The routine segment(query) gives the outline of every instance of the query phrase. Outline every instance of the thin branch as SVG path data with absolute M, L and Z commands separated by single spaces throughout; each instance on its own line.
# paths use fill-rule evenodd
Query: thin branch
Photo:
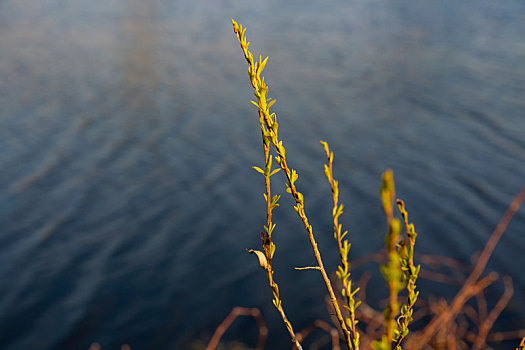
M 339 333 L 336 329 L 324 321 L 320 320 L 316 320 L 316 321 L 297 334 L 298 340 L 302 342 L 307 337 L 317 328 L 321 329 L 329 333 L 331 337 L 332 341 L 332 350 L 340 350 Z
M 254 169 L 264 174 L 265 180 L 265 187 L 266 191 L 265 196 L 267 204 L 267 216 L 266 235 L 261 232 L 261 237 L 263 248 L 265 252 L 267 263 L 265 268 L 272 293 L 274 297 L 273 302 L 281 316 L 293 343 L 297 349 L 303 349 L 297 340 L 291 323 L 286 317 L 279 294 L 278 284 L 273 280 L 273 272 L 271 263 L 275 247 L 274 243 L 270 240 L 272 231 L 275 226 L 271 221 L 272 215 L 272 209 L 277 206 L 278 195 L 275 200 L 271 197 L 270 178 L 275 172 L 271 170 L 272 160 L 270 153 L 270 142 L 274 143 L 277 138 L 277 123 L 270 120 L 269 109 L 275 100 L 271 101 L 267 100 L 266 95 L 268 91 L 268 87 L 264 82 L 264 77 L 260 76 L 268 58 L 263 61 L 261 56 L 258 62 L 254 62 L 252 53 L 248 50 L 249 42 L 247 42 L 244 34 L 246 29 L 239 25 L 232 19 L 234 30 L 249 67 L 248 71 L 251 83 L 255 91 L 258 103 L 252 102 L 259 107 L 258 111 L 263 143 L 265 160 L 265 171 L 254 166 Z
M 458 292 L 451 305 L 447 310 L 434 317 L 418 337 L 416 349 L 420 349 L 430 342 L 433 335 L 442 327 L 446 327 L 449 323 L 457 314 L 467 300 L 475 294 L 472 294 L 472 288 L 484 270 L 493 251 L 499 240 L 505 231 L 509 223 L 522 204 L 525 199 L 525 185 L 516 197 L 514 197 L 507 210 L 495 228 L 484 248 L 476 264 L 474 269 L 467 279 L 462 289 Z
M 264 78 L 260 75 L 266 63 L 267 59 L 263 60 L 261 56 L 258 62 L 254 62 L 253 55 L 248 49 L 249 44 L 246 40 L 244 33 L 246 28 L 241 27 L 232 19 L 234 30 L 238 38 L 246 60 L 247 60 L 249 67 L 248 71 L 251 83 L 254 89 L 257 102 L 253 102 L 259 109 L 259 119 L 264 139 L 271 143 L 277 154 L 276 160 L 285 174 L 288 186 L 287 190 L 292 196 L 296 203 L 295 210 L 300 217 L 305 228 L 324 282 L 330 297 L 331 302 L 346 340 L 349 350 L 353 349 L 349 331 L 342 316 L 339 306 L 329 278 L 324 266 L 313 232 L 313 228 L 309 223 L 305 211 L 303 196 L 296 188 L 294 183 L 297 178 L 297 173 L 288 166 L 285 154 L 287 152 L 278 137 L 278 125 L 275 113 L 270 114 L 270 108 L 276 100 L 267 100 L 268 86 L 264 83 Z M 293 334 L 290 322 L 284 321 L 292 338 L 297 347 L 301 347 Z
M 479 333 L 474 344 L 473 349 L 482 349 L 485 344 L 487 336 L 489 332 L 496 320 L 508 303 L 513 294 L 513 288 L 512 279 L 508 276 L 503 278 L 505 288 L 503 294 L 493 309 L 489 314 L 487 318 L 483 321 L 480 327 Z
M 214 350 L 218 345 L 222 336 L 235 320 L 238 316 L 249 316 L 253 317 L 256 321 L 259 329 L 259 338 L 256 350 L 263 350 L 265 344 L 268 332 L 268 330 L 262 317 L 260 311 L 256 308 L 252 308 L 234 307 L 227 317 L 224 320 L 217 328 L 214 333 L 211 339 L 206 348 L 206 350 Z
M 482 320 L 486 319 L 488 315 L 487 302 L 487 301 L 483 292 L 480 292 L 475 296 L 477 305 L 478 305 L 479 315 L 478 326 L 481 324 Z
M 316 270 L 320 270 L 322 269 L 318 266 L 309 266 L 305 267 L 296 267 L 293 269 L 298 270 L 307 270 L 311 269 Z
M 350 265 L 348 261 L 348 255 L 351 244 L 344 237 L 348 235 L 348 231 L 342 232 L 342 226 L 339 222 L 339 218 L 343 211 L 343 204 L 339 204 L 339 182 L 333 177 L 333 163 L 334 153 L 330 151 L 328 143 L 320 141 L 324 148 L 327 158 L 327 163 L 324 167 L 324 173 L 331 187 L 333 207 L 332 212 L 334 233 L 334 237 L 337 241 L 341 264 L 338 268 L 336 274 L 342 285 L 341 293 L 345 301 L 344 307 L 349 311 L 349 317 L 346 322 L 352 337 L 354 350 L 359 350 L 359 334 L 356 328 L 356 309 L 361 302 L 355 300 L 354 295 L 358 292 L 358 288 L 352 289 L 352 281 L 350 278 Z
M 514 339 L 518 339 L 524 337 L 525 337 L 525 329 L 520 329 L 520 330 L 497 332 L 490 333 L 487 337 L 487 341 L 490 342 L 500 342 L 505 340 Z

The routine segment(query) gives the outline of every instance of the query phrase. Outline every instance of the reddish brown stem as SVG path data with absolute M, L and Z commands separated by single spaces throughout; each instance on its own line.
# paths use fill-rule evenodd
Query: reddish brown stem
M 424 345 L 429 343 L 434 334 L 441 328 L 447 326 L 450 322 L 458 313 L 464 304 L 474 295 L 472 288 L 483 272 L 498 242 L 505 231 L 512 218 L 521 206 L 525 198 L 525 185 L 518 194 L 511 202 L 507 210 L 495 228 L 478 259 L 474 269 L 465 282 L 464 286 L 457 294 L 449 308 L 445 311 L 434 317 L 418 338 L 416 349 L 421 349 Z
M 234 307 L 231 311 L 221 324 L 218 326 L 206 348 L 206 350 L 214 350 L 218 345 L 222 336 L 235 320 L 238 316 L 249 316 L 253 317 L 256 321 L 259 329 L 259 338 L 256 349 L 260 350 L 264 349 L 264 346 L 267 338 L 268 330 L 262 317 L 260 311 L 256 308 L 252 308 Z

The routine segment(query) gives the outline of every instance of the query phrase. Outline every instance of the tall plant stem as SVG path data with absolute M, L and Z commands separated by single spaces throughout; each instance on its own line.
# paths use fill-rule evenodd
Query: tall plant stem
M 352 337 L 354 350 L 359 350 L 360 336 L 356 328 L 356 319 L 355 312 L 360 303 L 355 301 L 354 296 L 357 292 L 358 288 L 352 292 L 352 282 L 350 279 L 348 256 L 350 245 L 346 239 L 343 244 L 343 238 L 348 234 L 348 230 L 342 233 L 342 226 L 339 222 L 339 217 L 343 212 L 343 204 L 339 204 L 339 192 L 338 181 L 335 180 L 333 174 L 333 152 L 331 152 L 327 143 L 323 141 L 320 141 L 324 148 L 327 156 L 328 164 L 325 164 L 325 175 L 331 187 L 333 206 L 332 214 L 333 218 L 334 236 L 337 242 L 340 255 L 341 264 L 338 268 L 337 275 L 343 285 L 342 293 L 347 305 L 345 305 L 349 312 L 350 317 L 345 321 L 348 327 Z
M 348 349 L 352 349 L 352 344 L 350 334 L 350 332 L 346 326 L 345 322 L 340 309 L 339 305 L 328 275 L 325 269 L 313 232 L 312 226 L 309 224 L 304 207 L 303 201 L 300 201 L 298 192 L 294 184 L 291 180 L 291 172 L 287 165 L 285 158 L 281 158 L 281 167 L 285 173 L 291 190 L 291 193 L 296 202 L 298 209 L 298 214 L 302 221 L 308 235 L 309 240 L 312 247 L 317 264 L 330 297 L 330 301 L 334 309 L 335 313 L 345 337 Z
M 252 53 L 248 50 L 249 42 L 247 42 L 244 34 L 246 29 L 239 25 L 232 19 L 233 26 L 248 65 L 248 72 L 257 102 L 251 102 L 259 108 L 259 119 L 263 136 L 263 143 L 271 143 L 278 155 L 276 160 L 285 174 L 288 182 L 289 191 L 292 195 L 297 205 L 295 208 L 304 225 L 318 265 L 317 268 L 321 272 L 323 280 L 329 293 L 330 301 L 333 307 L 348 346 L 348 349 L 352 349 L 350 334 L 346 326 L 328 275 L 326 271 L 316 242 L 313 233 L 312 227 L 309 223 L 305 212 L 303 198 L 302 194 L 298 192 L 294 184 L 297 174 L 288 167 L 285 155 L 285 149 L 278 137 L 278 125 L 275 114 L 270 115 L 269 110 L 275 101 L 271 101 L 267 99 L 268 87 L 264 82 L 264 78 L 260 75 L 266 64 L 267 59 L 263 60 L 261 56 L 258 62 L 254 61 Z
M 296 336 L 291 323 L 285 314 L 279 294 L 279 288 L 273 277 L 272 261 L 275 250 L 275 245 L 272 241 L 272 232 L 275 226 L 272 222 L 272 210 L 276 207 L 279 196 L 272 197 L 271 192 L 270 177 L 279 170 L 272 171 L 272 157 L 270 154 L 270 142 L 268 138 L 268 133 L 264 125 L 264 112 L 259 108 L 259 119 L 261 128 L 265 163 L 265 170 L 255 167 L 254 169 L 263 174 L 265 179 L 265 196 L 267 207 L 267 218 L 265 228 L 266 234 L 261 231 L 261 239 L 264 252 L 250 250 L 249 253 L 256 253 L 259 259 L 260 264 L 266 271 L 270 288 L 274 297 L 273 303 L 279 312 L 294 345 L 296 349 L 303 350 Z M 265 106 L 267 106 L 265 95 L 262 91 L 264 84 L 259 78 L 260 73 L 264 67 L 265 62 L 258 62 L 254 64 L 252 55 L 248 50 L 249 45 L 244 37 L 244 31 L 232 18 L 232 23 L 234 27 L 234 31 L 238 38 L 242 49 L 249 66 L 249 72 L 250 80 L 256 92 L 259 102 L 264 101 Z
M 302 349 L 302 348 L 296 336 L 293 328 L 284 311 L 279 295 L 277 283 L 274 281 L 273 276 L 272 262 L 273 254 L 271 246 L 272 246 L 272 230 L 270 229 L 272 225 L 272 205 L 271 188 L 270 177 L 269 175 L 265 177 L 266 200 L 267 204 L 267 232 L 266 237 L 261 237 L 263 246 L 268 264 L 266 270 L 269 283 L 274 299 L 274 304 L 278 311 L 291 337 L 292 341 L 297 349 Z M 266 167 L 270 162 L 270 145 L 265 141 L 263 136 L 263 144 L 265 163 Z

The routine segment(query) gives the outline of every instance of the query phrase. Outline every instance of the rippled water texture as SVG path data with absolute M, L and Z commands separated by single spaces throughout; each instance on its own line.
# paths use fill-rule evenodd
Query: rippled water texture
M 483 246 L 507 206 L 525 181 L 525 4 L 522 0 L 496 1 L 259 1 L 102 1 L 0 0 L 0 342 L 2 349 L 86 349 L 94 340 L 111 350 L 126 342 L 136 349 L 186 348 L 192 339 L 209 335 L 234 305 L 260 307 L 270 327 L 270 348 L 287 348 L 290 343 L 272 305 L 264 274 L 244 248 L 258 248 L 259 232 L 265 220 L 262 177 L 250 168 L 262 163 L 260 134 L 245 65 L 230 25 L 232 16 L 247 27 L 253 51 L 271 56 L 265 71 L 291 165 L 301 174 L 298 181 L 327 266 L 333 271 L 338 261 L 330 226 L 330 193 L 321 171 L 324 158 L 319 139 L 327 140 L 335 152 L 335 176 L 340 179 L 345 212 L 342 221 L 351 231 L 353 259 L 379 250 L 386 229 L 378 195 L 380 175 L 386 168 L 394 169 L 398 195 L 403 199 L 420 235 L 417 252 L 448 255 L 466 261 Z M 313 254 L 287 197 L 275 216 L 276 274 L 289 315 L 299 329 L 319 317 L 327 319 L 323 287 L 316 272 L 293 271 L 292 267 L 313 264 Z M 525 301 L 525 211 L 517 213 L 488 267 L 514 278 L 515 295 L 499 327 L 508 330 L 524 328 Z M 253 341 L 257 330 L 251 320 L 239 321 L 227 338 Z M 381 299 L 383 284 L 379 276 L 370 289 L 370 301 Z M 488 296 L 497 301 L 501 287 Z

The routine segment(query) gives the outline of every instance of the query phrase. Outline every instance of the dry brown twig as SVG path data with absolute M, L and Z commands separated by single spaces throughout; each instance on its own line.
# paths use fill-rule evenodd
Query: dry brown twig
M 435 344 L 445 344 L 462 347 L 466 346 L 465 340 L 469 342 L 479 349 L 486 345 L 486 341 L 495 342 L 519 337 L 525 330 L 489 334 L 490 330 L 512 295 L 512 283 L 509 277 L 503 277 L 505 290 L 502 296 L 490 313 L 487 308 L 484 290 L 499 279 L 499 275 L 493 272 L 485 276 L 482 275 L 490 257 L 510 221 L 525 200 L 525 185 L 511 202 L 507 210 L 494 230 L 481 253 L 477 255 L 477 260 L 470 274 L 465 275 L 468 271 L 467 266 L 454 258 L 431 255 L 418 255 L 421 261 L 438 271 L 443 268 L 447 268 L 446 273 L 421 269 L 421 277 L 443 283 L 463 286 L 449 305 L 442 300 L 436 304 L 431 302 L 427 307 L 422 307 L 422 303 L 418 303 L 420 315 L 418 319 L 426 314 L 434 314 L 430 324 L 419 333 L 408 335 L 404 349 L 419 349 L 431 343 L 433 337 Z M 367 348 L 366 344 L 368 339 L 376 337 L 381 326 L 381 313 L 366 303 L 366 296 L 360 293 L 360 299 L 362 303 L 357 315 L 362 325 L 366 325 L 363 341 L 363 348 Z M 381 263 L 385 261 L 385 252 L 383 251 L 354 260 L 354 271 L 356 265 L 362 265 L 372 262 Z M 479 329 L 476 335 L 468 331 L 469 323 L 461 314 L 466 314 Z M 364 279 L 358 283 L 364 293 L 369 279 L 369 274 L 364 274 Z M 465 304 L 475 296 L 478 307 L 477 311 L 472 305 Z M 421 340 L 421 334 L 432 333 L 430 338 Z M 457 317 L 460 324 L 454 323 Z M 436 319 L 441 321 L 432 324 Z
M 297 334 L 297 337 L 300 342 L 304 341 L 315 329 L 321 329 L 325 331 L 330 334 L 332 345 L 332 350 L 340 350 L 340 341 L 339 334 L 338 330 L 331 325 L 324 321 L 320 320 L 315 320 L 311 325 L 307 327 Z
M 484 282 L 489 282 L 485 279 L 479 280 L 496 246 L 511 220 L 523 203 L 525 199 L 525 185 L 511 202 L 508 208 L 491 235 L 477 261 L 473 270 L 447 310 L 435 316 L 420 334 L 417 335 L 417 341 L 413 342 L 414 349 L 421 349 L 430 342 L 433 336 L 441 329 L 448 328 L 449 324 L 459 313 L 467 301 L 478 293 Z
M 224 320 L 217 328 L 214 333 L 211 339 L 206 348 L 206 350 L 214 350 L 218 345 L 222 336 L 235 320 L 238 316 L 251 316 L 256 320 L 259 331 L 259 337 L 256 349 L 260 350 L 264 349 L 264 346 L 266 342 L 268 331 L 266 325 L 259 309 L 255 308 L 234 307 L 227 317 Z
M 473 350 L 482 349 L 486 342 L 487 335 L 497 319 L 510 300 L 513 294 L 513 288 L 512 281 L 510 277 L 505 277 L 503 279 L 505 288 L 503 294 L 495 306 L 485 319 L 484 319 L 479 328 L 479 333 L 474 343 Z

